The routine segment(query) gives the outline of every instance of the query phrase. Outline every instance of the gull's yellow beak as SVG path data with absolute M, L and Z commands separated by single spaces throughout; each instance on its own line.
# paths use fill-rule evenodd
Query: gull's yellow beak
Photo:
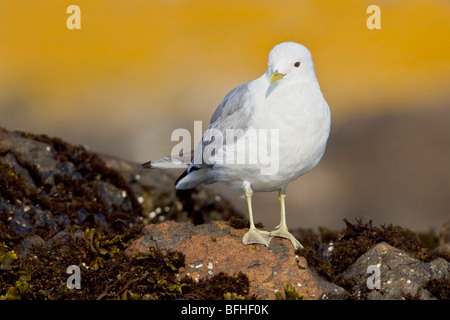
M 270 82 L 271 84 L 283 78 L 286 74 L 279 73 L 278 70 L 276 70 L 271 74 L 270 78 Z

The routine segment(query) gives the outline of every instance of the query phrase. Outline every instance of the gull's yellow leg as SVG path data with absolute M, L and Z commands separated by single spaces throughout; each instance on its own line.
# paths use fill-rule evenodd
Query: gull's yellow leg
M 295 249 L 302 249 L 303 247 L 300 243 L 288 230 L 286 222 L 285 208 L 286 188 L 285 186 L 279 189 L 279 197 L 281 210 L 280 217 L 280 224 L 275 228 L 277 229 L 269 233 L 273 237 L 281 237 L 289 239 L 292 243 Z
M 270 241 L 272 237 L 269 232 L 260 230 L 257 229 L 254 224 L 252 209 L 251 200 L 253 193 L 249 184 L 245 183 L 244 187 L 244 191 L 247 202 L 249 215 L 249 219 L 250 227 L 248 232 L 243 236 L 242 243 L 246 245 L 249 244 L 263 244 L 269 246 Z

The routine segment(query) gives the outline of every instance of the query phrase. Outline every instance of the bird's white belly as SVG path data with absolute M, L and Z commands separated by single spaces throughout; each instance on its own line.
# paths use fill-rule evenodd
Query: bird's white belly
M 249 161 L 247 148 L 247 161 L 243 164 L 219 164 L 215 165 L 214 173 L 216 180 L 222 182 L 235 189 L 242 190 L 244 181 L 249 182 L 253 191 L 275 191 L 315 167 L 322 157 L 324 153 L 330 129 L 330 117 L 328 107 L 325 102 L 325 106 L 314 106 L 318 109 L 306 110 L 295 113 L 299 110 L 283 110 L 286 112 L 279 112 L 275 110 L 260 110 L 260 114 L 256 113 L 254 122 L 250 129 L 254 129 L 263 136 L 267 135 L 267 143 L 262 151 L 259 138 L 256 148 L 258 150 L 257 155 L 253 152 L 253 162 Z M 272 134 L 276 135 L 278 130 L 278 139 L 272 139 Z M 267 153 L 268 157 L 262 157 Z

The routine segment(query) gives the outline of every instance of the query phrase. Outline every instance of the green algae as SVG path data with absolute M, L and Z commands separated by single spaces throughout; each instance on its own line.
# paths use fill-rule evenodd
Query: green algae
M 287 283 L 285 283 L 284 286 L 284 298 L 283 296 L 279 291 L 275 292 L 275 299 L 278 300 L 304 300 L 304 297 L 299 294 L 296 290 L 295 287 Z
M 175 251 L 163 252 L 154 247 L 150 248 L 147 253 L 128 256 L 125 251 L 140 230 L 130 229 L 127 233 L 119 235 L 88 228 L 71 227 L 46 240 L 45 245 L 34 246 L 26 257 L 13 259 L 8 269 L 0 273 L 0 299 L 55 300 L 81 299 L 85 300 L 174 299 L 228 299 L 255 298 L 248 295 L 250 284 L 247 276 L 241 273 L 234 276 L 220 273 L 210 278 L 201 280 L 197 282 L 186 276 L 182 278 L 178 275 L 179 270 L 185 266 L 185 258 L 183 254 Z M 66 281 L 69 276 L 66 272 L 69 265 L 79 266 L 81 270 L 81 290 L 67 288 Z M 4 249 L 3 258 L 12 250 Z
M 9 249 L 6 245 L 0 244 L 0 270 L 11 270 L 13 261 L 17 259 L 17 255 L 14 251 Z

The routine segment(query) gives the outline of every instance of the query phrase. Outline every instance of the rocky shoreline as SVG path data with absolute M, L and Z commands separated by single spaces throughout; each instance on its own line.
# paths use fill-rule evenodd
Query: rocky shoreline
M 449 224 L 443 226 L 439 235 L 429 234 L 418 235 L 400 226 L 375 226 L 370 222 L 344 220 L 344 229 L 335 231 L 322 229 L 319 233 L 308 230 L 292 231 L 306 249 L 295 252 L 288 240 L 274 238 L 269 247 L 254 245 L 245 246 L 240 242 L 248 223 L 225 199 L 203 187 L 177 193 L 173 185 L 176 177 L 170 171 L 144 170 L 137 164 L 110 156 L 97 154 L 81 146 L 74 146 L 56 138 L 21 132 L 10 132 L 0 128 L 0 299 L 65 299 L 215 299 L 356 299 L 411 299 L 415 300 L 450 299 L 450 245 Z M 79 266 L 81 289 L 69 289 L 67 266 Z

